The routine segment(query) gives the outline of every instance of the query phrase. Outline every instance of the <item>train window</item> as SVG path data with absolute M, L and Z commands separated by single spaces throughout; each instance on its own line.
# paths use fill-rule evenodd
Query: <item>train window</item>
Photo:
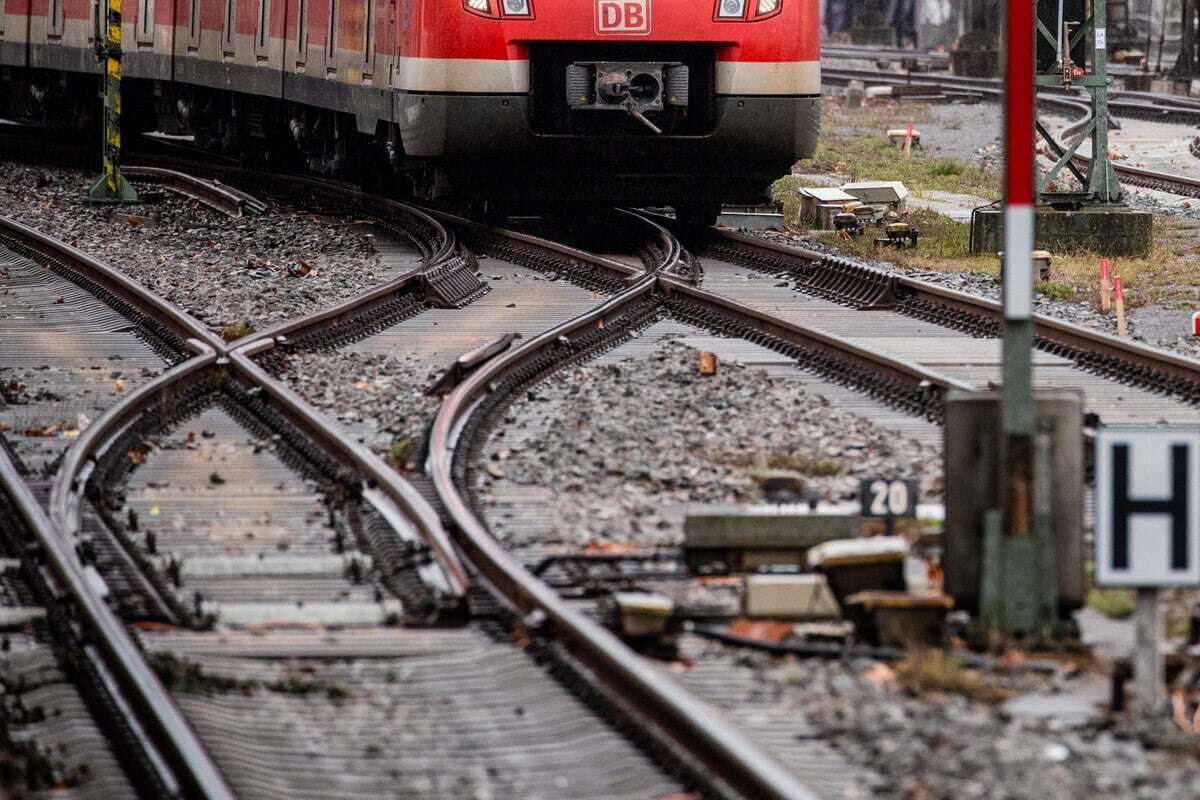
M 48 36 L 59 37 L 62 35 L 62 0 L 50 0 L 48 10 Z
M 137 39 L 140 42 L 153 42 L 153 27 L 154 5 L 153 0 L 140 0 L 138 8 Z
M 308 7 L 307 0 L 298 0 L 299 4 L 298 10 L 297 33 L 297 44 L 296 51 L 302 59 L 306 51 L 307 28 L 308 18 Z
M 201 0 L 190 0 L 188 42 L 189 47 L 197 48 L 199 46 L 200 24 L 200 6 Z
M 336 52 L 337 40 L 338 14 L 338 0 L 330 0 L 329 22 L 327 36 L 327 66 L 334 67 L 334 57 Z
M 374 4 L 373 0 L 366 0 L 365 8 L 364 27 L 364 51 L 363 49 L 364 62 L 370 63 L 373 44 L 372 39 L 374 32 Z
M 225 53 L 231 53 L 234 51 L 236 10 L 236 0 L 225 0 L 225 12 L 223 36 L 223 45 Z
M 260 0 L 259 7 L 258 32 L 258 49 L 265 49 L 267 45 L 269 20 L 269 0 Z

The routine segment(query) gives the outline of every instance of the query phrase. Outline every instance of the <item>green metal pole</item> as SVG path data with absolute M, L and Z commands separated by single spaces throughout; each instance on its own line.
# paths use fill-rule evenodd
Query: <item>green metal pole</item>
M 1108 160 L 1107 61 L 1107 28 L 1106 21 L 1107 3 L 1094 1 L 1093 6 L 1093 23 L 1090 53 L 1093 69 L 1093 82 L 1087 86 L 1093 101 L 1093 111 L 1096 121 L 1093 133 L 1092 149 L 1093 159 L 1089 175 L 1089 184 L 1086 188 L 1094 203 L 1115 204 L 1121 200 L 1120 184 Z
M 137 194 L 121 174 L 120 167 L 121 141 L 120 137 L 121 93 L 121 0 L 108 0 L 105 30 L 97 34 L 103 38 L 103 46 L 100 51 L 105 63 L 104 90 L 103 174 L 88 192 L 88 200 L 95 202 L 137 202 Z

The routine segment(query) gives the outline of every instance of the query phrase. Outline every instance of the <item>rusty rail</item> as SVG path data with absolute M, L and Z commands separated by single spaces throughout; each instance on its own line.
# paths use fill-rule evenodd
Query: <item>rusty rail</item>
M 225 215 L 237 218 L 249 213 L 263 213 L 269 208 L 266 203 L 245 192 L 226 186 L 215 181 L 202 179 L 186 173 L 159 167 L 133 165 L 123 167 L 122 172 L 129 177 L 163 186 L 167 190 L 197 201 Z
M 432 427 L 427 470 L 454 526 L 457 543 L 483 577 L 510 606 L 531 624 L 548 626 L 563 643 L 620 698 L 651 721 L 708 770 L 746 797 L 812 799 L 817 796 L 712 709 L 628 648 L 611 633 L 569 606 L 557 593 L 531 573 L 494 538 L 472 512 L 454 477 L 465 465 L 461 463 L 463 429 L 483 401 L 493 393 L 502 377 L 537 363 L 557 348 L 569 348 L 573 337 L 584 337 L 598 330 L 618 328 L 621 316 L 639 304 L 652 300 L 663 278 L 651 273 L 597 307 L 491 359 L 459 384 L 445 401 Z M 657 272 L 669 272 L 680 255 L 679 247 L 669 247 L 667 261 Z
M 26 526 L 34 535 L 50 571 L 61 590 L 68 596 L 89 639 L 97 645 L 108 670 L 115 679 L 122 700 L 115 705 L 126 715 L 126 723 L 132 730 L 141 732 L 156 751 L 147 755 L 149 761 L 162 771 L 161 781 L 166 787 L 179 786 L 186 796 L 211 800 L 234 800 L 234 793 L 187 721 L 151 668 L 121 622 L 96 591 L 68 538 L 48 519 L 4 452 L 0 450 L 0 487 L 9 497 Z

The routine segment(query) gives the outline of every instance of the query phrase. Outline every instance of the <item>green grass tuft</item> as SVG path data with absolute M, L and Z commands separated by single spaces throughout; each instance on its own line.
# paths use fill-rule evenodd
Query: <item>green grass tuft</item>
M 1115 619 L 1122 619 L 1131 616 L 1136 609 L 1136 599 L 1132 590 L 1124 589 L 1107 589 L 1093 588 L 1090 592 L 1087 599 L 1087 606 L 1107 617 Z

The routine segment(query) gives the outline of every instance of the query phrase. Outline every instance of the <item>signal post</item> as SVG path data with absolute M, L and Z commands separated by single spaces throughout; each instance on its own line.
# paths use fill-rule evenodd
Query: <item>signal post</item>
M 104 112 L 102 157 L 103 161 L 103 174 L 88 191 L 88 199 L 93 202 L 137 202 L 137 194 L 121 173 L 120 168 L 121 140 L 121 32 L 122 0 L 107 0 L 105 24 L 97 34 L 97 52 L 104 64 Z

